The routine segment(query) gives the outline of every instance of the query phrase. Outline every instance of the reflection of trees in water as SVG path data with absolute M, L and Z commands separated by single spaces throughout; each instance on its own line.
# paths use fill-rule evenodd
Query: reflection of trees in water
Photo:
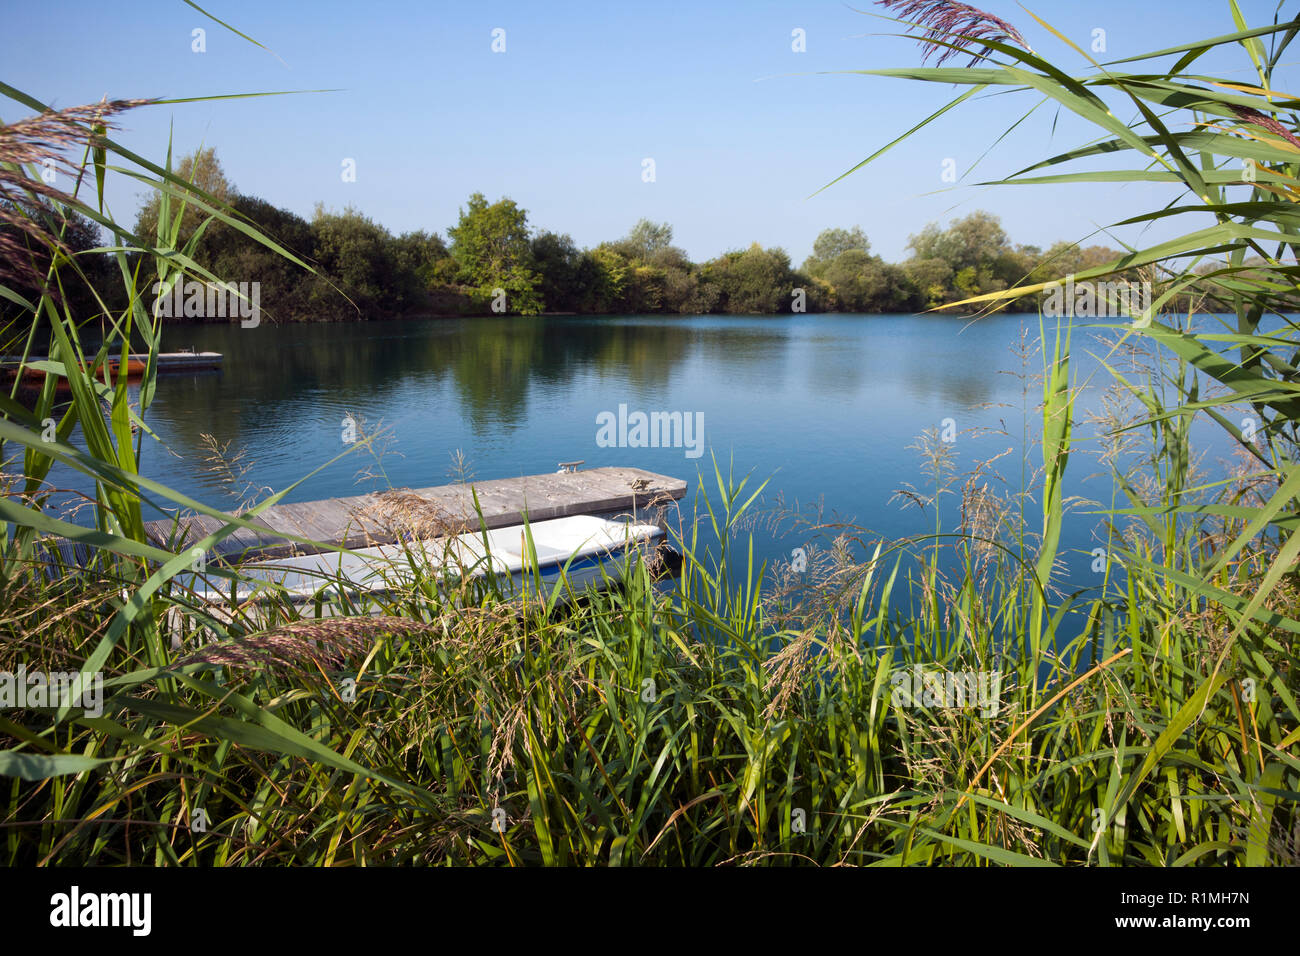
M 742 363 L 750 374 L 761 374 L 766 379 L 773 377 L 784 367 L 787 335 L 779 324 L 757 327 L 751 323 L 703 326 L 685 318 L 676 320 L 618 321 L 567 320 L 548 323 L 546 344 L 548 357 L 560 358 L 559 364 L 549 361 L 538 373 L 559 381 L 567 381 L 576 367 L 590 367 L 602 372 L 617 373 L 638 389 L 667 386 L 675 370 L 689 358 L 698 358 L 707 368 L 732 369 Z
M 675 368 L 686 358 L 693 346 L 693 337 L 688 328 L 658 323 L 606 322 L 583 322 L 579 320 L 556 324 L 548 331 L 548 354 L 560 357 L 562 364 L 549 365 L 543 371 L 551 381 L 565 382 L 578 368 L 590 368 L 626 378 L 630 385 L 641 387 L 663 386 L 669 381 Z
M 837 393 L 855 391 L 865 382 L 878 380 L 881 373 L 887 374 L 867 341 L 854 339 L 848 340 L 840 336 L 818 336 L 802 340 L 804 355 L 801 361 L 805 387 L 810 395 L 824 394 L 830 391 Z M 783 358 L 789 353 L 783 347 L 781 354 Z
M 664 387 L 685 360 L 696 356 L 705 367 L 733 371 L 742 364 L 746 377 L 775 382 L 783 375 L 790 335 L 777 320 L 702 325 L 689 320 L 610 320 L 573 318 L 484 317 L 471 319 L 277 326 L 242 329 L 237 326 L 172 326 L 164 331 L 164 350 L 187 348 L 221 351 L 225 357 L 221 374 L 166 378 L 161 385 L 175 451 L 189 457 L 198 452 L 204 432 L 243 446 L 260 434 L 276 434 L 303 424 L 304 393 L 319 392 L 333 408 L 375 408 L 415 380 L 430 389 L 451 376 L 463 419 L 475 429 L 521 426 L 526 419 L 528 392 L 533 380 L 563 387 L 585 369 L 624 379 L 634 388 Z
M 460 399 L 462 414 L 477 430 L 492 424 L 516 427 L 521 424 L 525 413 L 530 379 L 536 366 L 544 360 L 541 325 L 538 319 L 479 319 L 466 321 L 447 342 L 452 355 L 451 366 L 456 391 Z
M 527 392 L 533 381 L 558 386 L 569 385 L 580 372 L 592 369 L 617 375 L 638 386 L 664 385 L 692 349 L 692 335 L 685 326 L 602 322 L 598 320 L 536 319 L 472 319 L 463 324 L 453 341 L 456 390 L 462 401 L 462 413 L 476 428 L 489 424 L 515 426 L 521 424 L 526 414 Z
M 225 329 L 218 338 L 211 329 L 199 329 L 200 335 L 175 336 L 164 342 L 164 349 L 191 345 L 220 351 L 225 356 L 222 375 L 227 386 L 238 395 L 254 395 L 269 401 L 295 397 L 306 389 L 321 388 L 337 394 L 341 400 L 372 395 L 373 387 L 390 385 L 409 375 L 439 369 L 437 339 L 427 335 L 392 334 L 366 335 L 366 325 L 341 323 L 306 326 L 264 326 L 253 330 Z
M 259 328 L 179 326 L 165 329 L 163 349 L 190 348 L 219 351 L 224 357 L 221 373 L 189 376 L 160 376 L 160 396 L 165 402 L 179 452 L 187 455 L 199 449 L 203 432 L 241 444 L 266 431 L 277 433 L 302 421 L 303 393 L 318 392 L 328 397 L 331 408 L 381 405 L 413 376 L 442 378 L 449 372 L 448 336 L 409 333 L 389 322 L 381 329 L 359 324 L 327 324 L 307 326 L 264 326 Z
M 980 330 L 967 327 L 971 320 L 959 317 L 917 317 L 908 321 L 918 324 L 914 331 L 924 331 L 924 336 L 909 335 L 908 344 L 887 350 L 893 360 L 884 371 L 890 384 L 923 401 L 938 401 L 944 405 L 971 407 L 996 401 L 1010 389 L 1021 390 L 1011 377 L 1001 374 L 1003 370 L 1018 372 L 1019 361 L 1008 348 L 1018 338 L 1013 330 L 1019 327 L 1020 316 L 990 316 L 977 322 L 1005 326 L 1006 335 L 980 334 Z M 935 342 L 931 348 L 925 344 L 926 340 Z
M 995 400 L 1001 383 L 997 380 L 996 371 L 1008 364 L 1005 360 L 998 365 L 975 356 L 969 361 L 952 359 L 940 361 L 917 354 L 907 354 L 896 367 L 891 379 L 915 398 L 928 402 L 937 401 L 946 406 L 969 407 L 986 404 Z
M 777 388 L 784 379 L 789 359 L 791 338 L 785 320 L 762 318 L 736 325 L 707 326 L 700 329 L 694 343 L 701 365 L 726 377 L 733 376 L 741 381 L 756 382 L 768 389 Z

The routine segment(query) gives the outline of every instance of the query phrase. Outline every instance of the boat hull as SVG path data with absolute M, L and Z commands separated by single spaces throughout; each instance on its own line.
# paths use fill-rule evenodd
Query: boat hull
M 501 591 L 508 595 L 537 592 L 549 595 L 558 587 L 578 592 L 607 580 L 619 579 L 634 550 L 648 557 L 664 535 L 658 526 L 581 515 L 538 522 L 528 527 L 516 526 L 445 538 L 337 552 L 326 552 L 242 565 L 239 570 L 244 580 L 234 592 L 239 601 L 271 600 L 277 595 L 299 604 L 336 596 L 340 590 L 352 596 L 388 596 L 417 583 L 417 575 L 432 570 L 442 591 L 449 592 L 466 579 L 493 577 Z M 231 595 L 214 579 L 209 583 L 196 579 L 188 583 L 200 598 L 210 603 L 227 603 Z
M 207 371 L 221 368 L 223 357 L 221 353 L 210 352 L 182 353 L 162 353 L 157 356 L 156 367 L 159 373 L 175 373 L 189 371 Z M 7 356 L 0 359 L 0 372 L 6 381 L 11 381 L 17 376 L 23 385 L 37 387 L 43 384 L 48 373 L 43 369 L 32 367 L 31 362 L 49 361 L 44 357 L 31 358 L 26 364 L 16 357 Z M 119 378 L 124 367 L 129 382 L 137 382 L 143 379 L 147 368 L 148 355 L 130 354 L 124 366 L 119 356 L 107 359 L 97 370 L 97 375 L 106 381 Z M 69 387 L 65 378 L 59 375 L 56 388 L 65 389 Z

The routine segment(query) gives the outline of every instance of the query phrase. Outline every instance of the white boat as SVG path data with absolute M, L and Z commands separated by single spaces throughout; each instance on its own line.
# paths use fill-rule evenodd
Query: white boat
M 539 585 L 547 594 L 564 579 L 577 592 L 605 577 L 618 579 L 631 549 L 638 549 L 647 555 L 664 533 L 658 526 L 580 515 L 535 522 L 528 527 L 534 547 L 529 553 L 524 525 L 399 544 L 391 544 L 353 550 L 348 553 L 329 552 L 247 563 L 239 568 L 243 580 L 235 591 L 240 601 L 270 595 L 280 589 L 298 604 L 316 597 L 322 590 L 382 594 L 398 590 L 415 580 L 416 569 L 433 572 L 440 581 L 460 577 L 494 575 L 500 580 L 503 593 L 512 593 Z M 225 602 L 231 594 L 218 578 L 192 581 L 197 597 L 212 603 Z

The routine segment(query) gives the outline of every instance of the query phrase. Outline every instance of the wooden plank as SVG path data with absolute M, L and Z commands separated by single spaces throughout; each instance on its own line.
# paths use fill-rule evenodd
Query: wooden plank
M 212 530 L 222 527 L 221 523 L 205 516 L 201 522 L 190 517 L 174 523 L 170 518 L 146 522 L 145 527 L 147 538 L 155 546 L 168 550 L 174 550 L 187 543 L 193 543 Z M 236 529 L 231 535 L 219 542 L 215 550 L 222 554 L 237 554 L 251 549 L 262 548 L 284 542 L 283 538 L 256 516 L 251 517 L 245 516 L 246 520 L 258 526 L 262 530 Z
M 459 528 L 477 529 L 480 523 L 473 506 L 473 491 L 477 492 L 484 522 L 490 529 L 522 523 L 525 511 L 532 522 L 579 514 L 610 516 L 627 513 L 643 520 L 652 513 L 652 500 L 678 501 L 686 494 L 687 482 L 635 468 L 613 466 L 578 471 L 500 479 L 303 502 L 276 504 L 251 520 L 258 529 L 237 529 L 213 549 L 228 559 L 257 555 L 276 556 L 310 549 L 284 539 L 283 534 L 304 537 L 322 544 L 360 547 L 393 542 L 404 523 L 403 516 L 413 514 L 453 531 Z M 174 526 L 169 518 L 146 524 L 151 542 L 166 549 L 171 536 L 175 546 L 195 542 L 224 526 L 218 519 L 202 515 L 186 517 Z
M 339 520 L 342 510 L 334 499 L 308 502 L 278 504 L 261 513 L 267 524 L 278 531 L 300 537 L 334 543 L 344 538 L 347 524 L 346 518 Z

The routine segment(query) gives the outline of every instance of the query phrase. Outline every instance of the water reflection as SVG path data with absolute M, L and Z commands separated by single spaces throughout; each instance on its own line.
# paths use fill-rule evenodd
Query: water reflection
M 995 402 L 1021 403 L 1021 381 L 997 371 L 1019 366 L 1009 347 L 1019 338 L 1019 317 L 993 317 L 974 324 L 944 316 L 840 316 L 740 317 L 487 318 L 283 326 L 179 326 L 166 329 L 164 347 L 218 350 L 226 356 L 222 373 L 162 378 L 149 421 L 176 457 L 159 449 L 146 453 L 150 476 L 212 501 L 221 484 L 200 470 L 205 433 L 245 453 L 258 485 L 282 489 L 340 451 L 343 414 L 391 425 L 398 455 L 384 464 L 393 485 L 417 487 L 445 482 L 448 453 L 461 448 L 482 478 L 549 470 L 561 459 L 584 458 L 591 464 L 624 463 L 689 478 L 710 459 L 687 460 L 680 449 L 605 449 L 595 446 L 595 414 L 619 407 L 703 412 L 709 446 L 722 459 L 766 478 L 779 470 L 777 486 L 803 501 L 830 494 L 839 510 L 878 518 L 902 481 L 916 481 L 914 453 L 905 449 L 920 432 L 948 416 L 967 426 L 996 425 L 1009 411 L 982 407 Z M 290 500 L 356 493 L 354 463 L 324 473 L 291 494 Z M 962 454 L 977 455 L 982 449 L 971 444 Z

